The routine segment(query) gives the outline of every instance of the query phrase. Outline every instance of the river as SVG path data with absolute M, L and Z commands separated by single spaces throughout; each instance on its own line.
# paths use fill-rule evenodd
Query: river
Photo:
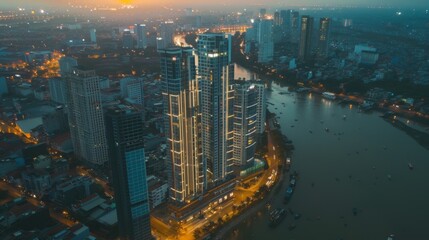
M 396 239 L 419 240 L 429 239 L 428 229 L 429 223 L 429 151 L 421 146 L 404 132 L 394 127 L 383 119 L 378 112 L 362 113 L 354 106 L 340 105 L 334 101 L 326 100 L 315 94 L 286 93 L 288 88 L 273 84 L 272 91 L 267 91 L 268 110 L 277 114 L 282 131 L 292 140 L 296 148 L 292 157 L 292 171 L 297 170 L 300 175 L 293 197 L 287 206 L 282 203 L 284 192 L 283 188 L 272 200 L 273 207 L 289 208 L 303 216 L 296 221 L 290 214 L 278 227 L 269 228 L 267 210 L 262 210 L 252 218 L 238 226 L 237 230 L 228 235 L 226 239 L 250 240 L 255 239 L 322 239 L 367 240 L 378 239 L 385 240 L 389 234 L 395 234 Z M 251 74 L 242 68 L 236 67 L 236 77 L 250 78 Z M 414 166 L 414 171 L 407 168 L 410 161 Z M 297 225 L 293 231 L 287 228 L 292 224 Z M 352 210 L 356 208 L 356 216 Z

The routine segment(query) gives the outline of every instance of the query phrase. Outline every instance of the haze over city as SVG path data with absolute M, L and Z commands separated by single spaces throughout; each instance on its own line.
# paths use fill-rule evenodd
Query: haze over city
M 427 1 L 371 0 L 214 1 L 72 0 L 0 0 L 0 240 L 70 239 L 77 240 L 256 240 L 264 239 L 427 240 L 427 219 L 429 196 L 429 8 Z
M 23 7 L 28 6 L 51 7 L 57 6 L 56 7 L 72 5 L 102 6 L 111 5 L 125 5 L 148 6 L 168 6 L 183 7 L 196 6 L 200 7 L 209 6 L 217 6 L 221 5 L 228 6 L 244 6 L 249 7 L 262 6 L 270 7 L 305 6 L 317 6 L 342 7 L 346 6 L 361 7 L 405 7 L 409 8 L 420 7 L 428 7 L 427 1 L 423 0 L 402 1 L 400 0 L 378 0 L 374 1 L 368 0 L 321 0 L 317 1 L 311 0 L 292 0 L 288 1 L 270 0 L 262 2 L 254 0 L 249 1 L 243 0 L 224 1 L 224 0 L 213 2 L 207 1 L 185 0 L 176 1 L 172 0 L 148 1 L 150 0 L 90 0 L 42 0 L 38 1 L 28 0 L 20 0 L 10 1 L 4 0 L 0 2 L 0 7 Z

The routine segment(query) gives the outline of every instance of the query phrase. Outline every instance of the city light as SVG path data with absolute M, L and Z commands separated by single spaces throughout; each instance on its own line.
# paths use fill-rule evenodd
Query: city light
M 100 2 L 79 0 L 50 2 L 22 0 L 0 2 L 0 206 L 1 239 L 23 238 L 200 240 L 205 239 L 283 239 L 287 236 L 299 239 L 346 238 L 367 239 L 424 239 L 426 218 L 424 214 L 429 197 L 416 191 L 429 188 L 429 177 L 426 173 L 429 144 L 429 83 L 427 6 L 417 0 L 372 2 L 360 0 L 349 4 L 304 0 L 297 5 L 290 2 L 279 4 L 271 0 L 254 4 L 241 0 L 226 2 L 111 0 Z

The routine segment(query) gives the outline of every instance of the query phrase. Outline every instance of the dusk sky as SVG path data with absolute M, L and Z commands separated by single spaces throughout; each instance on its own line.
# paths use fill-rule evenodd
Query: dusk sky
M 262 5 L 267 6 L 271 5 L 276 6 L 313 6 L 317 5 L 342 6 L 350 5 L 357 6 L 396 6 L 415 7 L 429 8 L 428 0 L 411 0 L 407 1 L 399 0 L 317 0 L 319 1 L 311 0 L 290 0 L 286 1 L 272 0 L 266 0 L 261 4 L 262 1 L 252 0 L 238 0 L 228 1 L 224 0 L 212 1 L 190 0 L 160 0 L 156 1 L 150 0 L 36 0 L 16 0 L 12 1 L 8 0 L 0 0 L 0 7 L 14 7 L 37 6 L 52 6 L 65 5 L 68 3 L 95 5 L 118 4 L 150 5 L 165 5 L 188 6 L 217 5 L 221 5 L 225 4 L 230 5 L 241 5 L 253 6 Z

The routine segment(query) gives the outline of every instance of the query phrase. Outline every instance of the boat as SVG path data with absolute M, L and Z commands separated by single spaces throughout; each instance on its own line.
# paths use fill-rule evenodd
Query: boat
M 395 239 L 395 235 L 394 234 L 390 234 L 387 238 L 387 240 L 394 240 Z
M 284 203 L 287 203 L 289 201 L 293 194 L 293 188 L 289 186 L 288 187 L 286 190 L 284 199 Z
M 296 179 L 292 179 L 290 182 L 290 185 L 293 189 L 296 185 Z
M 336 97 L 335 93 L 329 92 L 324 92 L 323 91 L 322 96 L 327 99 L 334 100 L 336 99 Z
M 281 208 L 277 208 L 270 212 L 269 226 L 274 227 L 278 225 L 287 215 L 287 211 L 285 209 Z
M 360 106 L 359 104 L 359 109 L 362 111 L 367 111 L 371 110 L 375 107 L 375 103 L 370 101 L 364 101 Z
M 276 215 L 277 215 L 280 210 L 281 209 L 277 208 L 275 209 L 274 209 L 269 212 L 270 218 L 271 219 Z
M 328 132 L 329 132 L 329 128 L 325 128 L 325 131 Z
M 347 117 L 346 115 L 343 115 L 343 116 L 344 121 Z
M 414 166 L 410 163 L 408 163 L 408 166 L 410 170 L 413 170 Z

